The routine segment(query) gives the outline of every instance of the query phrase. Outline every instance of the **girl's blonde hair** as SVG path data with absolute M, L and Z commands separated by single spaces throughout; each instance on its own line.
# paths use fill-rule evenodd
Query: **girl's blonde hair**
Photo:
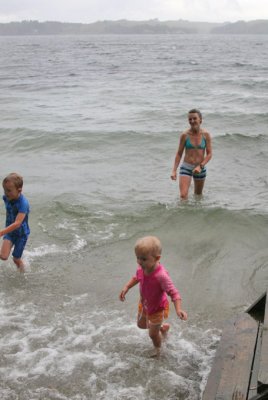
M 151 254 L 153 256 L 158 257 L 156 256 L 161 256 L 162 250 L 162 246 L 160 241 L 157 237 L 153 236 L 148 236 L 138 239 L 135 245 L 135 253 L 137 253 L 142 252 Z

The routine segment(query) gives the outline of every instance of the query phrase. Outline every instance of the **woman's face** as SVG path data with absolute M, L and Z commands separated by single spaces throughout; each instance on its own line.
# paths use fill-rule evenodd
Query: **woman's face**
M 202 120 L 200 117 L 198 113 L 189 113 L 188 116 L 188 120 L 190 125 L 193 130 L 195 130 L 199 128 L 201 124 Z

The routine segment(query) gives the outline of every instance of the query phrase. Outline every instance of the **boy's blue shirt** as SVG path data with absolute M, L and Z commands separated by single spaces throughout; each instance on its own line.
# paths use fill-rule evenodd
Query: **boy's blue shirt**
M 28 236 L 30 233 L 30 229 L 28 223 L 28 218 L 30 210 L 29 203 L 25 196 L 21 193 L 19 197 L 17 200 L 11 200 L 13 201 L 8 200 L 6 196 L 4 194 L 3 199 L 5 204 L 6 210 L 6 227 L 10 225 L 15 222 L 18 213 L 22 213 L 26 215 L 20 227 L 9 234 L 9 235 L 19 237 L 24 236 Z

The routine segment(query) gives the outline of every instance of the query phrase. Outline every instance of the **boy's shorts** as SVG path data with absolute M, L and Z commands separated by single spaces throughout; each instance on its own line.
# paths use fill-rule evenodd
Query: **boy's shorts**
M 16 237 L 9 234 L 5 234 L 3 238 L 4 239 L 11 241 L 14 247 L 12 254 L 13 257 L 19 259 L 21 258 L 26 244 L 27 242 L 28 236 Z
M 160 325 L 163 323 L 164 319 L 167 319 L 169 315 L 169 304 L 168 302 L 165 309 L 164 309 L 149 315 L 144 309 L 141 303 L 142 302 L 139 302 L 138 309 L 138 320 L 139 320 L 144 317 L 146 318 L 147 324 L 147 326 L 149 322 L 152 325 Z

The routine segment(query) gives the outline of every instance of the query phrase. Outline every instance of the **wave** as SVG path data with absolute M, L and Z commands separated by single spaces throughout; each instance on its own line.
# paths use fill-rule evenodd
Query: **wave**
M 128 314 L 117 309 L 111 311 L 92 307 L 91 297 L 87 295 L 42 297 L 39 293 L 39 300 L 35 305 L 28 302 L 21 304 L 6 301 L 4 297 L 0 295 L 1 325 L 0 351 L 5 355 L 3 360 L 2 379 L 0 390 L 8 398 L 16 397 L 17 393 L 26 398 L 35 398 L 39 397 L 69 399 L 102 399 L 105 390 L 105 398 L 117 400 L 132 396 L 139 399 L 176 397 L 182 399 L 195 398 L 201 393 L 206 380 L 219 337 L 219 331 L 212 328 L 203 329 L 191 324 L 179 329 L 173 322 L 172 332 L 165 347 L 162 359 L 156 363 L 149 357 L 151 345 L 147 334 L 137 329 L 133 321 L 131 322 Z M 148 380 L 154 383 L 147 387 Z M 21 388 L 21 379 L 25 383 Z M 50 384 L 53 376 L 53 385 Z M 157 384 L 161 379 L 161 385 Z
M 85 149 L 85 144 L 97 146 L 110 145 L 138 144 L 141 141 L 149 144 L 154 145 L 153 140 L 156 139 L 160 141 L 167 142 L 167 137 L 172 138 L 175 134 L 178 138 L 180 132 L 176 131 L 138 130 L 84 130 L 60 131 L 32 130 L 28 128 L 0 128 L 0 138 L 5 142 L 5 146 L 2 146 L 2 151 L 8 151 L 16 147 L 19 151 L 46 150 L 51 150 L 54 148 L 70 149 L 77 151 Z M 233 115 L 228 113 L 221 115 L 222 123 L 228 125 L 228 120 L 232 120 L 232 125 L 234 128 L 242 116 L 247 119 L 258 120 L 262 120 L 262 124 L 267 120 L 268 125 L 268 113 L 258 114 L 252 114 L 248 115 L 238 114 Z M 267 138 L 268 134 L 263 132 L 238 133 L 234 132 L 217 132 L 215 138 L 223 136 L 233 138 L 258 138 L 263 139 Z M 210 119 L 219 118 L 219 114 L 208 114 L 206 118 Z
M 228 112 L 221 112 L 221 111 L 214 113 L 216 112 L 207 112 L 206 114 L 206 118 L 212 119 L 217 118 L 219 122 L 220 120 L 226 121 L 240 119 L 240 123 L 243 127 L 247 125 L 247 121 L 250 120 L 256 120 L 259 122 L 264 122 L 262 121 L 268 122 L 268 113 L 266 112 L 251 112 L 239 111 L 233 112 L 228 110 Z M 243 121 L 241 124 L 241 120 Z
M 42 213 L 39 218 L 42 222 L 42 229 L 44 233 L 49 232 L 49 237 L 57 242 L 60 239 L 68 242 L 68 249 L 80 248 L 78 243 L 83 244 L 87 243 L 94 247 L 129 239 L 146 233 L 165 230 L 165 235 L 176 235 L 184 243 L 185 249 L 191 248 L 193 243 L 204 241 L 211 244 L 211 248 L 218 248 L 225 243 L 226 248 L 232 243 L 237 244 L 239 239 L 241 250 L 260 245 L 267 239 L 267 233 L 268 213 L 257 213 L 254 209 L 234 210 L 216 207 L 207 200 L 199 201 L 191 200 L 187 204 L 179 203 L 172 203 L 168 204 L 141 202 L 133 208 L 130 204 L 126 207 L 118 205 L 109 200 L 110 208 L 103 209 L 101 205 L 93 204 L 72 204 L 72 197 L 64 195 L 61 199 L 47 207 L 40 206 Z M 202 232 L 202 238 L 197 235 L 198 231 Z
M 23 395 L 34 398 L 37 394 L 63 396 L 61 384 L 63 380 L 69 397 L 75 399 L 76 393 L 101 400 L 103 391 L 112 399 L 124 398 L 134 388 L 140 399 L 148 399 L 148 381 L 152 382 L 150 396 L 157 398 L 173 397 L 186 399 L 190 396 L 196 398 L 202 393 L 219 337 L 216 320 L 236 312 L 252 302 L 267 285 L 268 256 L 267 251 L 267 230 L 268 216 L 247 211 L 232 211 L 217 207 L 211 207 L 203 202 L 175 204 L 156 204 L 134 210 L 125 209 L 125 213 L 108 212 L 99 210 L 95 215 L 95 223 L 99 220 L 104 226 L 109 222 L 117 223 L 117 233 L 125 231 L 127 236 L 123 239 L 118 236 L 103 243 L 96 249 L 85 247 L 83 257 L 75 262 L 66 274 L 61 263 L 61 254 L 53 254 L 53 272 L 49 271 L 45 274 L 33 271 L 30 281 L 23 290 L 8 290 L 3 283 L 4 292 L 0 296 L 0 309 L 2 317 L 0 348 L 5 355 L 3 375 L 4 383 L 0 388 L 11 396 L 21 389 L 21 378 L 25 381 Z M 118 288 L 135 267 L 136 262 L 133 248 L 137 237 L 149 234 L 157 235 L 163 243 L 162 259 L 183 295 L 183 301 L 191 317 L 186 324 L 175 321 L 175 316 L 171 314 L 171 333 L 165 345 L 163 359 L 156 364 L 149 359 L 150 341 L 146 333 L 137 329 L 134 323 L 136 311 L 131 301 L 125 303 L 126 311 L 115 300 Z M 63 203 L 63 199 L 58 199 L 54 206 L 54 215 L 44 212 L 59 229 L 68 230 L 72 217 L 81 218 L 79 238 L 84 238 L 91 221 L 86 227 L 84 223 L 94 215 L 84 209 L 75 213 Z M 36 253 L 44 251 L 43 246 L 35 246 Z M 49 246 L 44 250 L 53 251 L 58 249 Z M 158 385 L 159 376 L 163 378 L 163 372 L 165 379 Z M 76 289 L 79 295 L 69 295 Z M 51 390 L 51 375 L 55 381 Z M 62 215 L 68 220 L 62 222 Z
M 103 148 L 105 152 L 109 151 L 116 146 L 134 145 L 136 152 L 136 147 L 140 145 L 152 144 L 152 139 L 156 137 L 162 142 L 166 141 L 164 136 L 161 140 L 160 134 L 156 132 L 140 131 L 122 131 L 118 130 L 114 131 L 92 131 L 88 130 L 78 131 L 51 131 L 33 130 L 25 128 L 5 129 L 0 127 L 0 134 L 1 140 L 6 143 L 1 149 L 2 153 L 8 154 L 13 152 L 15 147 L 19 153 L 31 153 L 35 151 L 55 153 L 61 151 L 68 151 L 71 153 L 77 153 L 78 158 L 82 152 L 97 152 L 100 158 L 102 153 L 99 149 Z
M 257 142 L 268 143 L 268 135 L 259 133 L 249 135 L 240 133 L 223 133 L 213 138 L 213 141 L 218 142 L 216 141 L 236 142 L 244 142 L 251 143 L 249 142 L 255 143 Z
M 147 122 L 144 122 L 145 126 L 132 130 L 128 130 L 116 129 L 112 130 L 102 129 L 93 129 L 77 130 L 74 126 L 73 130 L 60 129 L 48 130 L 33 129 L 26 127 L 6 128 L 0 127 L 0 137 L 3 144 L 5 145 L 1 147 L 2 154 L 12 154 L 15 148 L 21 154 L 39 152 L 53 154 L 66 151 L 79 157 L 82 152 L 95 152 L 101 158 L 103 152 L 111 151 L 117 147 L 122 148 L 121 155 L 125 146 L 129 152 L 132 147 L 135 152 L 139 146 L 145 149 L 166 148 L 173 145 L 173 138 L 176 138 L 176 147 L 179 134 L 184 128 L 175 131 L 147 127 Z M 223 136 L 227 138 L 259 138 L 263 140 L 268 136 L 267 128 L 268 124 L 268 113 L 237 113 L 208 112 L 206 115 L 206 123 L 214 139 Z M 147 121 L 153 118 L 152 111 L 144 112 L 144 120 Z M 185 121 L 185 113 L 175 117 Z M 241 126 L 241 119 L 244 121 Z M 186 127 L 185 122 L 182 127 Z
M 51 244 L 43 244 L 39 246 L 30 249 L 26 248 L 24 252 L 24 256 L 25 260 L 28 265 L 32 263 L 34 259 L 55 255 L 60 256 L 58 255 L 68 254 L 70 255 L 78 252 L 85 247 L 87 243 L 85 239 L 81 238 L 76 234 L 73 241 L 64 246 L 55 243 Z
M 95 142 L 95 144 L 101 145 L 102 141 L 101 137 L 98 132 L 81 131 L 67 132 L 44 131 L 38 130 L 32 130 L 25 128 L 18 128 L 14 129 L 0 129 L 0 133 L 1 139 L 5 141 L 5 145 L 2 149 L 2 152 L 8 153 L 14 151 L 15 147 L 19 152 L 30 153 L 38 150 L 42 152 L 55 152 L 67 150 L 74 152 L 85 149 L 85 146 L 89 146 L 91 141 Z
M 196 208 L 188 206 L 173 211 L 170 217 L 158 231 L 157 234 L 161 235 L 168 252 L 177 254 L 179 265 L 183 265 L 183 270 L 179 275 L 181 280 L 187 281 L 193 298 L 188 301 L 195 303 L 199 297 L 203 298 L 210 294 L 210 299 L 205 301 L 208 308 L 215 315 L 217 304 L 224 305 L 231 310 L 234 304 L 249 304 L 264 291 L 268 284 L 268 254 L 267 245 L 268 235 L 267 231 L 268 215 L 255 213 L 248 210 L 233 211 L 220 208 Z M 192 292 L 198 283 L 198 294 L 196 295 Z M 191 276 L 192 282 L 188 283 Z

